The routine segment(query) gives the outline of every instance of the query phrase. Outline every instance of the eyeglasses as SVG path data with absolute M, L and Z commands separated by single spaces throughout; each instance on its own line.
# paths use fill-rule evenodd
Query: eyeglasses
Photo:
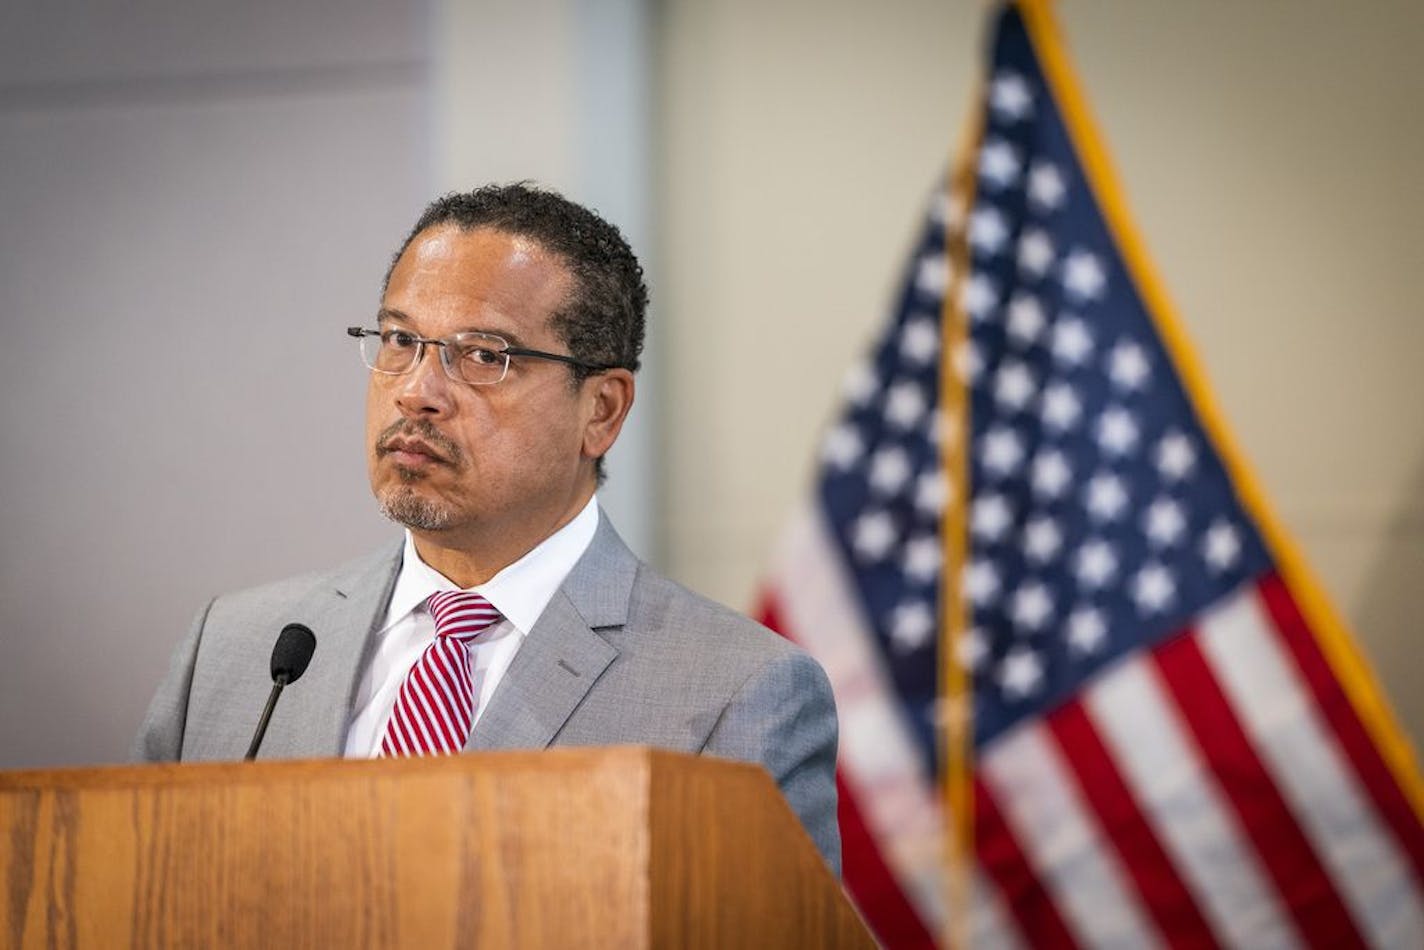
M 591 372 L 601 372 L 615 367 L 582 362 L 570 356 L 511 346 L 500 336 L 477 332 L 462 332 L 443 339 L 422 338 L 407 330 L 397 329 L 380 330 L 348 327 L 347 334 L 358 339 L 363 362 L 371 371 L 391 375 L 410 373 L 419 363 L 427 345 L 438 347 L 442 367 L 450 379 L 476 385 L 487 385 L 500 382 L 506 377 L 511 357 L 525 357 L 561 362 Z

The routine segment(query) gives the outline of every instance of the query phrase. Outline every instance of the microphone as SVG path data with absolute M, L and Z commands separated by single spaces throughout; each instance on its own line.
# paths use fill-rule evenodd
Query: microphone
M 316 646 L 315 636 L 306 625 L 293 623 L 284 627 L 278 637 L 273 649 L 270 665 L 274 685 L 244 760 L 253 760 L 263 739 L 276 704 L 284 686 L 299 679 L 308 667 Z

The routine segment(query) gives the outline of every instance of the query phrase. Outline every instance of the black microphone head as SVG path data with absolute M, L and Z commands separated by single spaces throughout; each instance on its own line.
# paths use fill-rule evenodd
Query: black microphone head
M 275 680 L 284 675 L 286 683 L 292 683 L 301 677 L 307 668 L 315 650 L 316 642 L 315 636 L 309 628 L 301 624 L 293 623 L 284 627 L 276 641 L 271 658 L 271 676 Z

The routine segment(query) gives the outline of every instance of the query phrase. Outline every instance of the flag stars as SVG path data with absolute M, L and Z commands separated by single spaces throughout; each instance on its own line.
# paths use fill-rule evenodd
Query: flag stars
M 893 495 L 908 481 L 912 474 L 908 453 L 900 446 L 887 446 L 876 451 L 871 458 L 868 482 L 873 492 L 882 496 Z
M 879 390 L 880 380 L 870 363 L 863 361 L 853 365 L 846 375 L 842 383 L 842 391 L 844 398 L 857 407 L 865 407 Z
M 1169 607 L 1175 598 L 1176 586 L 1172 573 L 1163 565 L 1154 562 L 1148 564 L 1139 571 L 1133 581 L 1132 594 L 1140 613 L 1146 615 L 1161 614 Z
M 1017 263 L 1020 271 L 1036 279 L 1040 279 L 1047 275 L 1054 263 L 1055 251 L 1052 241 L 1046 232 L 1037 228 L 1025 230 L 1019 241 L 1017 253 Z
M 826 511 L 863 581 L 873 586 L 874 619 L 892 663 L 916 664 L 940 647 L 973 678 L 981 738 L 996 736 L 1071 689 L 1091 688 L 1091 675 L 1127 650 L 1151 649 L 1158 636 L 1217 600 L 1266 558 L 1254 528 L 1242 513 L 1212 443 L 1184 400 L 1169 353 L 1158 339 L 1100 217 L 1067 142 L 1042 142 L 1029 133 L 1042 87 L 1037 75 L 995 75 L 987 95 L 990 120 L 972 160 L 969 191 L 928 193 L 931 221 L 921 246 L 908 257 L 910 289 L 888 339 L 846 378 L 849 411 L 823 430 L 820 443 Z M 940 538 L 940 521 L 952 510 L 967 535 L 962 558 Z M 948 642 L 941 608 L 953 597 L 970 621 Z M 927 714 L 933 683 L 922 679 L 912 683 L 911 715 Z M 967 245 L 972 265 L 943 251 L 950 237 Z M 951 388 L 942 392 L 936 380 L 942 369 Z
M 1208 565 L 1214 572 L 1221 573 L 1235 566 L 1240 558 L 1242 545 L 1240 533 L 1234 525 L 1219 518 L 1208 529 L 1203 539 L 1202 553 Z
M 993 279 L 983 273 L 975 273 L 964 286 L 964 306 L 972 319 L 982 322 L 992 317 L 1000 302 L 1000 293 Z
M 1096 520 L 1102 522 L 1111 522 L 1120 518 L 1128 504 L 1128 494 L 1122 479 L 1115 475 L 1104 472 L 1094 476 L 1087 485 L 1085 495 L 1085 503 L 1088 513 Z
M 910 381 L 902 381 L 891 386 L 887 391 L 884 411 L 887 422 L 893 427 L 903 430 L 910 429 L 923 418 L 928 408 L 922 388 L 917 383 Z
M 1030 346 L 1039 339 L 1046 325 L 1046 318 L 1038 298 L 1030 294 L 1018 293 L 1011 298 L 1008 308 L 1007 329 L 1009 337 L 1024 347 Z
M 1013 512 L 1006 498 L 999 493 L 990 492 L 981 494 L 974 500 L 971 510 L 971 530 L 975 536 L 990 542 L 997 542 L 1005 536 L 1013 521 Z
M 1066 383 L 1058 382 L 1049 385 L 1044 391 L 1040 409 L 1040 415 L 1046 427 L 1055 432 L 1062 433 L 1074 427 L 1082 415 L 1081 404 L 1073 388 Z
M 1067 187 L 1062 174 L 1055 164 L 1042 160 L 1033 163 L 1029 171 L 1028 186 L 1029 203 L 1039 212 L 1049 212 L 1057 210 L 1063 204 L 1067 194 Z
M 901 355 L 910 363 L 923 366 L 933 360 L 939 349 L 939 335 L 937 326 L 934 320 L 927 316 L 919 316 L 909 321 L 904 328 L 901 338 L 899 348 Z
M 997 191 L 1010 187 L 1018 181 L 1022 171 L 1022 161 L 1017 152 L 1010 144 L 1000 139 L 994 139 L 987 142 L 980 151 L 978 167 L 980 181 Z
M 1046 585 L 1038 581 L 1029 581 L 1017 588 L 1013 594 L 1010 612 L 1014 624 L 1020 629 L 1030 633 L 1037 633 L 1043 629 L 1053 612 L 1053 599 Z
M 822 458 L 825 463 L 836 470 L 844 471 L 850 468 L 859 460 L 864 450 L 863 439 L 859 429 L 851 423 L 840 423 L 831 429 L 824 438 L 822 446 Z
M 965 594 L 970 603 L 977 607 L 981 607 L 991 604 L 999 591 L 1001 584 L 998 572 L 991 561 L 975 557 L 965 569 L 962 580 Z
M 897 653 L 903 654 L 912 652 L 921 648 L 928 644 L 935 629 L 935 621 L 932 609 L 928 603 L 923 601 L 913 601 L 897 605 L 892 612 L 890 627 L 892 645 Z
M 1025 453 L 1020 437 L 1011 429 L 1003 426 L 996 426 L 984 435 L 980 456 L 982 465 L 987 472 L 995 476 L 1006 477 L 1017 471 L 1021 464 Z
M 916 267 L 915 286 L 919 293 L 926 297 L 937 300 L 943 299 L 950 279 L 950 270 L 948 258 L 944 252 L 936 252 L 923 255 L 919 260 Z
M 1063 545 L 1063 535 L 1056 522 L 1047 516 L 1036 516 L 1026 523 L 1023 535 L 1025 557 L 1030 561 L 1039 564 L 1045 564 L 1051 561 L 1057 556 Z
M 956 652 L 962 667 L 968 670 L 976 672 L 982 667 L 989 654 L 989 649 L 987 639 L 979 628 L 973 626 L 963 634 L 956 645 Z
M 1263 555 L 1252 526 L 1240 513 L 1209 439 L 1182 402 L 1172 362 L 1143 316 L 1115 248 L 1097 223 L 1075 217 L 1095 211 L 1076 164 L 1057 142 L 1052 160 L 1027 133 L 1041 87 L 1034 76 L 1001 74 L 993 78 L 988 95 L 991 120 L 976 155 L 977 193 L 930 193 L 931 232 L 909 260 L 911 291 L 889 341 L 851 372 L 844 383 L 851 410 L 824 431 L 819 446 L 826 485 L 861 489 L 861 509 L 828 508 L 853 563 L 877 585 L 875 617 L 891 657 L 918 662 L 944 634 L 938 590 L 957 587 L 973 627 L 942 646 L 972 674 L 987 733 L 1006 728 L 1077 679 L 1216 598 Z M 962 561 L 940 540 L 939 521 L 951 508 L 963 509 L 970 544 Z M 960 376 L 972 405 L 938 406 L 941 360 L 956 393 Z M 943 252 L 946 229 L 972 250 L 972 268 Z M 946 318 L 967 323 L 951 334 Z M 967 462 L 945 470 L 940 458 Z
M 1026 647 L 1019 647 L 1010 651 L 999 666 L 997 679 L 1001 688 L 1007 697 L 1012 700 L 1024 699 L 1039 689 L 1043 676 L 1042 662 L 1035 651 Z
M 1158 443 L 1156 451 L 1156 465 L 1163 478 L 1172 481 L 1181 481 L 1190 475 L 1196 464 L 1196 452 L 1191 439 L 1182 432 L 1174 430 L 1168 432 Z
M 1033 96 L 1028 83 L 1023 77 L 1015 73 L 1001 72 L 992 81 L 989 92 L 989 106 L 994 115 L 1003 121 L 1016 122 L 1028 117 L 1033 112 Z
M 1096 436 L 1100 447 L 1108 455 L 1120 457 L 1125 456 L 1132 452 L 1139 440 L 1138 426 L 1131 413 L 1121 407 L 1109 407 L 1099 417 L 1096 429 Z
M 1121 342 L 1114 346 L 1108 357 L 1108 369 L 1109 377 L 1115 386 L 1122 390 L 1131 392 L 1141 390 L 1150 379 L 1151 366 L 1145 349 L 1135 342 Z
M 1100 299 L 1103 295 L 1106 285 L 1106 274 L 1100 259 L 1092 252 L 1079 248 L 1069 253 L 1062 263 L 1061 278 L 1064 289 L 1069 297 L 1081 303 Z
M 884 510 L 873 510 L 866 512 L 857 518 L 852 528 L 852 546 L 855 552 L 862 560 L 870 562 L 880 561 L 887 555 L 898 539 L 898 535 L 893 518 Z
M 914 503 L 916 510 L 922 514 L 938 518 L 942 514 L 949 500 L 950 488 L 948 480 L 942 471 L 938 469 L 921 474 L 917 479 L 914 494 Z
M 1065 315 L 1058 320 L 1053 330 L 1051 350 L 1055 359 L 1069 366 L 1080 366 L 1086 362 L 1093 349 L 1093 340 L 1084 321 L 1077 316 Z
M 984 205 L 976 208 L 970 215 L 968 237 L 971 248 L 991 256 L 999 254 L 1011 236 L 1009 226 L 1002 213 L 995 207 Z
M 1074 571 L 1080 586 L 1088 590 L 1099 590 L 1106 586 L 1114 577 L 1118 568 L 1118 560 L 1112 545 L 1101 539 L 1093 539 L 1083 544 L 1079 549 L 1075 558 Z
M 1077 655 L 1089 655 L 1099 652 L 1106 641 L 1108 630 L 1105 618 L 1099 609 L 1090 607 L 1081 607 L 1074 610 L 1070 615 L 1067 622 L 1067 640 L 1071 650 Z
M 1176 545 L 1181 539 L 1186 529 L 1186 517 L 1181 504 L 1166 496 L 1156 498 L 1143 515 L 1143 529 L 1150 543 L 1159 548 L 1166 548 Z
M 1037 387 L 1036 382 L 1030 370 L 1024 363 L 1014 360 L 1008 360 L 1001 365 L 995 376 L 994 395 L 997 402 L 1007 409 L 1021 411 L 1026 407 L 1034 395 Z
M 1040 450 L 1036 455 L 1031 466 L 1031 488 L 1037 496 L 1050 500 L 1060 498 L 1067 488 L 1072 478 L 1072 472 L 1064 452 L 1053 448 Z
M 921 535 L 912 539 L 906 544 L 903 562 L 904 571 L 912 579 L 922 583 L 930 583 L 936 580 L 943 563 L 943 554 L 937 535 Z

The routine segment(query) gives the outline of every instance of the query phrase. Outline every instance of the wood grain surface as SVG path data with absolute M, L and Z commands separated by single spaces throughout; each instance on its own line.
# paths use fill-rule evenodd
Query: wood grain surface
M 428 947 L 873 946 L 850 906 L 765 772 L 756 767 L 636 748 L 500 753 L 398 761 L 334 760 L 149 766 L 0 773 L 0 945 L 20 947 Z

